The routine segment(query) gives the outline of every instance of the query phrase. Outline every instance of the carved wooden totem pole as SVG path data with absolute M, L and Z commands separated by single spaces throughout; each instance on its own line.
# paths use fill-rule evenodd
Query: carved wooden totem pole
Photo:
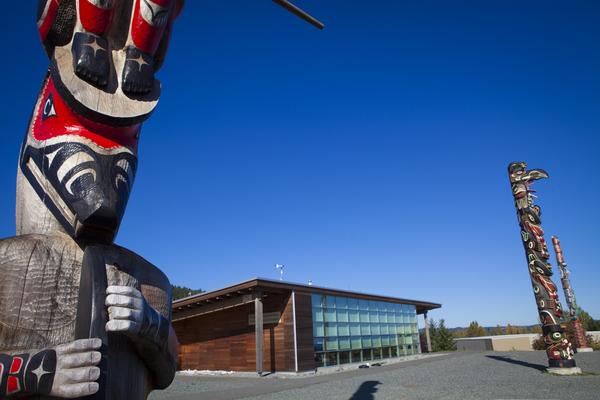
M 529 272 L 536 301 L 549 363 L 550 371 L 558 373 L 576 373 L 581 371 L 576 367 L 572 348 L 560 324 L 563 314 L 556 287 L 551 278 L 552 274 L 551 265 L 548 261 L 550 257 L 541 224 L 541 207 L 533 204 L 534 192 L 531 187 L 534 181 L 541 179 L 548 178 L 548 174 L 543 170 L 539 169 L 527 170 L 527 165 L 523 162 L 509 164 L 508 172 L 514 198 L 521 235 L 527 259 Z
M 588 345 L 584 329 L 578 315 L 578 308 L 574 292 L 569 279 L 570 272 L 565 261 L 559 239 L 555 236 L 552 236 L 552 241 L 556 256 L 558 268 L 559 268 L 561 276 L 561 282 L 566 300 L 569 310 L 569 314 L 574 332 L 577 350 L 579 352 L 589 352 L 594 350 Z
M 50 59 L 50 66 L 21 147 L 17 176 L 17 236 L 0 241 L 0 398 L 77 398 L 92 395 L 94 399 L 144 400 L 153 389 L 165 388 L 173 379 L 176 366 L 177 342 L 170 323 L 171 289 L 168 279 L 159 269 L 131 251 L 113 244 L 133 184 L 137 166 L 137 144 L 142 123 L 154 109 L 160 95 L 160 84 L 153 78 L 164 58 L 172 25 L 182 5 L 182 0 L 40 0 L 37 24 L 42 41 Z

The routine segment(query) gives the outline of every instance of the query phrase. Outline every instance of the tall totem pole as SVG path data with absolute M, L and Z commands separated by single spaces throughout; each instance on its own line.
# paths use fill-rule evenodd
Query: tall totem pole
M 594 350 L 588 346 L 588 345 L 584 329 L 578 315 L 578 307 L 576 303 L 576 298 L 569 279 L 570 272 L 564 260 L 564 256 L 562 250 L 559 239 L 555 236 L 552 236 L 552 241 L 556 256 L 557 264 L 561 274 L 561 282 L 567 304 L 569 308 L 569 316 L 571 320 L 575 338 L 577 350 L 579 352 L 589 352 Z
M 541 208 L 533 203 L 534 195 L 531 186 L 535 180 L 548 178 L 548 174 L 543 170 L 539 169 L 527 170 L 527 165 L 523 161 L 509 164 L 508 172 L 514 198 L 521 235 L 528 263 L 528 269 L 532 284 L 537 306 L 549 364 L 549 371 L 566 374 L 582 372 L 576 366 L 572 348 L 560 324 L 563 314 L 556 287 L 551 278 L 552 274 L 551 265 L 548 261 L 550 257 L 541 224 Z
M 134 253 L 113 243 L 123 216 L 137 168 L 137 146 L 142 124 L 156 106 L 160 93 L 160 84 L 153 76 L 163 62 L 174 20 L 182 6 L 182 0 L 39 0 L 37 26 L 50 64 L 21 147 L 17 175 L 16 237 L 0 240 L 0 398 L 78 398 L 144 400 L 152 390 L 168 387 L 176 371 L 177 341 L 171 325 L 171 287 L 168 279 L 158 268 Z
M 27 398 L 35 399 L 82 398 L 89 400 L 145 400 L 152 390 L 168 387 L 175 375 L 178 343 L 171 324 L 171 286 L 168 279 L 158 268 L 134 253 L 113 243 L 131 191 L 137 167 L 137 148 L 141 126 L 157 105 L 161 88 L 154 75 L 163 63 L 173 24 L 183 5 L 183 0 L 39 0 L 37 25 L 50 65 L 21 146 L 17 174 L 16 236 L 0 240 L 0 399 Z M 286 0 L 273 0 L 280 5 L 319 28 L 324 25 Z

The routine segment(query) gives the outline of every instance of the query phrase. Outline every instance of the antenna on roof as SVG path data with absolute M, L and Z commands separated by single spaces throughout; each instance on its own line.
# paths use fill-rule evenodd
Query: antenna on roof
M 283 281 L 284 265 L 282 264 L 275 264 L 275 268 L 279 270 L 280 274 L 280 280 Z
M 317 28 L 322 30 L 326 26 L 322 22 L 313 17 L 305 11 L 294 5 L 287 0 L 273 0 L 273 2 L 279 5 L 290 12 L 309 23 Z

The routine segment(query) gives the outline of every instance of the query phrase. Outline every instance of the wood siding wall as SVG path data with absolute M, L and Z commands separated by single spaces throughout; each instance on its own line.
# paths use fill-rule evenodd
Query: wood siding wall
M 173 323 L 180 345 L 179 369 L 255 371 L 255 326 L 248 323 L 248 316 L 254 313 L 254 304 L 248 304 L 241 306 L 178 321 Z M 281 318 L 278 324 L 264 324 L 264 358 L 263 367 L 264 371 L 294 371 L 294 347 L 292 301 L 290 293 L 283 295 L 271 295 L 263 300 L 264 312 L 281 312 Z M 315 364 L 312 340 L 312 317 L 310 295 L 296 294 L 296 310 L 299 370 L 313 369 Z

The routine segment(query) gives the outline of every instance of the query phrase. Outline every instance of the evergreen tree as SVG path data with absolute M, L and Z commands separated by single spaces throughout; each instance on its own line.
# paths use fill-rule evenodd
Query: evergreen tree
M 600 320 L 594 320 L 587 312 L 580 308 L 578 310 L 578 315 L 579 319 L 583 326 L 586 331 L 596 331 L 600 330 Z
M 199 289 L 191 289 L 187 287 L 183 286 L 172 285 L 172 292 L 173 300 L 177 300 L 183 298 L 196 294 L 198 294 L 204 292 L 203 290 Z
M 466 337 L 474 337 L 485 336 L 486 332 L 484 328 L 479 325 L 477 321 L 472 321 L 467 329 L 466 333 Z
M 453 339 L 454 339 L 452 332 L 447 328 L 445 326 L 445 322 L 442 318 L 437 325 L 432 320 L 432 326 L 434 329 L 430 331 L 431 335 L 432 347 L 434 352 L 441 351 L 451 351 L 456 350 L 456 346 Z
M 500 325 L 498 325 L 491 330 L 491 335 L 493 336 L 502 335 L 505 333 Z

